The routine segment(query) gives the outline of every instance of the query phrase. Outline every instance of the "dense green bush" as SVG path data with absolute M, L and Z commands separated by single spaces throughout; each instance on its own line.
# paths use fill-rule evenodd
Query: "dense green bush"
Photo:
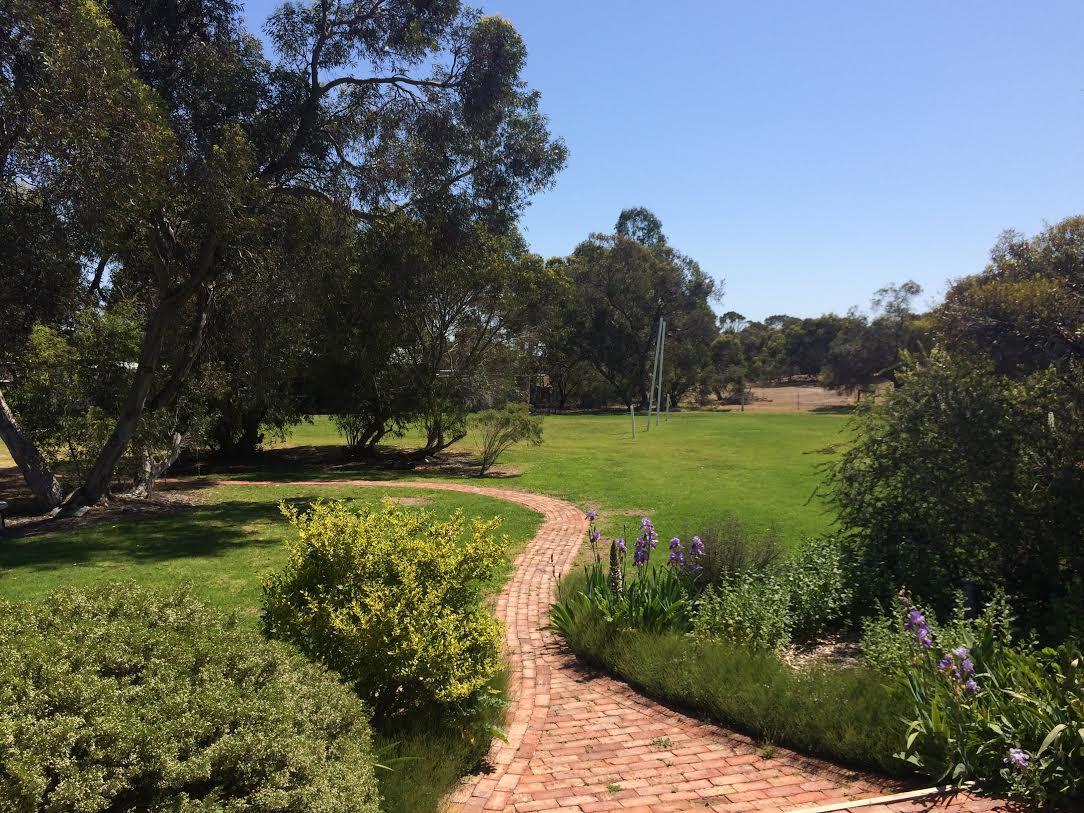
M 735 576 L 719 586 L 709 585 L 698 600 L 693 624 L 693 634 L 700 641 L 729 641 L 757 649 L 780 650 L 791 641 L 791 618 L 788 593 L 784 582 L 775 575 L 759 576 L 746 572 Z
M 1039 650 L 1010 643 L 996 613 L 939 637 L 929 625 L 924 612 L 904 598 L 905 627 L 911 636 L 912 660 L 903 677 L 911 702 L 909 731 L 902 756 L 938 781 L 975 782 L 981 791 L 1034 803 L 1059 803 L 1084 798 L 1084 671 L 1077 645 Z
M 398 717 L 431 711 L 438 719 L 459 715 L 474 716 L 490 696 L 489 686 L 502 667 L 500 624 L 482 601 L 482 587 L 504 560 L 506 540 L 493 535 L 500 520 L 474 520 L 468 528 L 461 512 L 444 521 L 423 510 L 407 510 L 386 500 L 380 508 L 356 513 L 341 502 L 316 502 L 306 514 L 284 504 L 281 508 L 296 531 L 286 569 L 266 580 L 263 625 L 269 635 L 293 642 L 306 653 L 341 673 L 372 706 L 376 720 L 383 725 Z
M 1017 598 L 1021 617 L 1054 641 L 1079 632 L 1084 611 L 1084 480 L 1084 432 L 1080 431 L 1084 402 L 1084 378 L 1047 370 L 1019 379 L 996 375 L 988 362 L 954 358 L 937 351 L 922 363 L 910 360 L 882 405 L 868 404 L 857 410 L 853 424 L 855 440 L 830 472 L 830 493 L 844 531 L 857 550 L 865 603 L 888 599 L 899 584 L 905 584 L 944 615 L 963 579 L 972 580 L 981 598 L 1000 588 Z
M 853 589 L 852 583 L 853 569 L 840 540 L 834 537 L 815 537 L 805 541 L 787 562 L 782 574 L 788 599 L 791 633 L 795 640 L 808 641 L 842 621 L 852 603 Z
M 720 521 L 707 527 L 701 536 L 704 546 L 704 554 L 700 561 L 701 567 L 698 582 L 703 586 L 723 583 L 735 575 L 746 572 L 763 573 L 777 572 L 785 560 L 786 550 L 772 527 L 760 535 L 750 533 L 746 525 L 734 516 L 726 516 Z
M 363 704 L 333 676 L 280 645 L 264 641 L 181 594 L 161 595 L 123 583 L 85 592 L 68 590 L 48 597 L 41 605 L 0 604 L 0 809 L 22 813 L 89 813 L 93 811 L 200 811 L 350 813 L 379 810 L 368 724 Z

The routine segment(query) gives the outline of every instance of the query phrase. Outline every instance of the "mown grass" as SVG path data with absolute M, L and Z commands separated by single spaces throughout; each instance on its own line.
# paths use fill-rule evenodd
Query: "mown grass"
M 826 758 L 858 769 L 869 769 L 900 776 L 909 774 L 906 764 L 894 757 L 904 741 L 904 698 L 886 687 L 881 677 L 861 667 L 789 666 L 772 652 L 750 650 L 727 643 L 698 643 L 688 636 L 611 630 L 598 618 L 587 618 L 570 631 L 568 643 L 581 659 L 620 677 L 651 696 L 694 711 L 763 742 L 785 746 L 802 753 Z
M 752 532 L 774 527 L 784 545 L 792 547 L 802 539 L 829 530 L 834 519 L 819 500 L 810 499 L 820 481 L 819 465 L 830 458 L 821 451 L 846 442 L 846 416 L 815 413 L 783 414 L 698 413 L 672 413 L 669 420 L 645 433 L 640 419 L 636 439 L 631 439 L 628 415 L 612 414 L 547 415 L 544 419 L 544 444 L 538 447 L 514 447 L 499 464 L 516 475 L 492 481 L 493 485 L 552 494 L 583 506 L 590 504 L 601 507 L 603 532 L 619 534 L 623 524 L 634 525 L 642 514 L 650 514 L 662 534 L 688 537 L 729 514 L 737 515 Z M 343 442 L 329 418 L 319 417 L 291 429 L 286 444 L 298 446 L 336 446 Z M 391 479 L 417 478 L 416 472 L 337 468 L 333 471 L 315 469 L 304 472 L 306 477 L 333 479 L 360 475 Z M 403 448 L 415 448 L 421 437 L 410 431 L 395 443 Z M 469 437 L 457 449 L 469 452 L 474 448 Z M 298 473 L 281 472 L 274 476 L 293 477 Z
M 396 488 L 392 489 L 336 487 L 244 486 L 210 488 L 201 493 L 201 504 L 164 515 L 112 519 L 76 529 L 6 540 L 0 547 L 0 597 L 33 600 L 61 587 L 86 586 L 105 581 L 132 580 L 162 589 L 188 583 L 197 598 L 224 611 L 235 611 L 255 624 L 261 602 L 261 577 L 284 564 L 289 527 L 276 507 L 281 500 L 306 502 L 318 499 L 342 499 L 359 506 L 376 505 L 382 498 L 413 497 L 430 501 L 426 508 L 442 518 L 461 508 L 467 516 L 502 517 L 501 533 L 509 536 L 510 549 L 508 563 L 489 588 L 494 589 L 504 580 L 514 552 L 532 536 L 542 518 L 534 511 L 506 502 L 475 495 Z

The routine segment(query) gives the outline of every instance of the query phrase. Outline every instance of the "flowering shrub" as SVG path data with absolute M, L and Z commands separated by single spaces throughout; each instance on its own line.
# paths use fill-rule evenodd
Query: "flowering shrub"
M 599 547 L 602 533 L 594 526 L 595 514 L 593 509 L 586 514 L 591 523 L 588 534 L 593 560 L 584 569 L 582 585 L 577 589 L 560 591 L 557 602 L 551 607 L 551 622 L 553 627 L 567 637 L 575 626 L 591 615 L 598 615 L 607 625 L 623 629 L 637 629 L 656 632 L 689 630 L 692 606 L 688 589 L 701 566 L 700 561 L 705 554 L 705 547 L 699 537 L 693 537 L 687 551 L 679 538 L 672 538 L 669 543 L 668 564 L 660 567 L 650 564 L 650 554 L 658 545 L 658 534 L 649 517 L 642 517 L 639 534 L 634 543 L 631 558 L 633 577 L 626 582 L 625 573 L 629 560 L 628 544 L 624 538 L 614 539 L 609 546 L 608 567 L 604 568 Z
M 901 592 L 905 628 L 912 638 L 912 661 L 905 678 L 914 709 L 902 757 L 939 781 L 973 781 L 981 790 L 1035 803 L 1059 802 L 1084 796 L 1084 677 L 1079 650 L 1072 646 L 1036 651 L 1011 646 L 993 623 L 980 623 L 960 633 L 964 641 L 948 649 L 939 643 L 923 611 Z
M 316 502 L 307 514 L 283 503 L 281 509 L 296 531 L 286 569 L 265 581 L 263 626 L 271 636 L 294 642 L 306 653 L 340 672 L 371 705 L 379 722 L 423 709 L 443 714 L 472 713 L 488 695 L 488 687 L 501 668 L 501 626 L 481 601 L 481 585 L 503 561 L 506 541 L 493 536 L 500 520 L 476 521 L 468 528 L 461 512 L 442 522 L 423 510 L 407 510 L 387 500 L 379 509 L 356 513 L 340 502 Z

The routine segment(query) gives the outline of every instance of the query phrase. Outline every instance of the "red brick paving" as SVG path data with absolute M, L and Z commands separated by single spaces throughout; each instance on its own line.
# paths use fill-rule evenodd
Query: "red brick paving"
M 511 501 L 542 513 L 544 522 L 515 562 L 514 570 L 497 603 L 497 614 L 505 623 L 512 702 L 505 731 L 508 742 L 494 741 L 488 756 L 488 772 L 466 777 L 448 801 L 449 813 L 560 811 L 564 813 L 671 813 L 676 812 L 777 813 L 892 794 L 908 789 L 892 780 L 855 772 L 783 749 L 763 758 L 751 739 L 713 724 L 701 722 L 646 698 L 623 683 L 584 668 L 545 627 L 558 576 L 570 568 L 587 530 L 586 520 L 578 507 L 554 498 L 512 490 L 449 482 L 339 480 L 279 482 L 219 481 L 224 485 L 268 485 L 410 487 L 474 493 Z M 963 795 L 856 807 L 856 813 L 915 813 L 933 809 L 961 813 L 980 813 L 1005 809 L 999 802 Z

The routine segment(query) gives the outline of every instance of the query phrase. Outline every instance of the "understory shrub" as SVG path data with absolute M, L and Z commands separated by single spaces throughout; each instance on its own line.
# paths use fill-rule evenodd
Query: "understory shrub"
M 782 579 L 773 575 L 758 577 L 749 571 L 737 575 L 719 586 L 709 585 L 698 600 L 693 625 L 693 634 L 698 640 L 709 641 L 722 640 L 741 643 L 750 648 L 777 651 L 788 645 L 791 638 L 791 618 L 788 593 Z
M 936 636 L 923 611 L 901 594 L 905 626 L 911 637 L 911 664 L 902 677 L 910 699 L 909 728 L 902 757 L 938 781 L 975 782 L 978 788 L 991 794 L 1039 804 L 1058 804 L 1084 798 L 1084 676 L 1080 650 L 1075 644 L 1041 649 L 1011 643 L 994 612 L 973 624 L 953 630 L 958 638 Z
M 528 405 L 520 403 L 508 403 L 501 409 L 485 410 L 474 415 L 471 421 L 471 428 L 476 436 L 479 453 L 479 476 L 484 476 L 505 451 L 521 441 L 533 446 L 541 445 L 543 435 L 542 418 L 531 414 Z
M 0 809 L 22 813 L 84 813 L 121 810 L 259 813 L 272 811 L 374 813 L 379 810 L 368 721 L 364 704 L 332 675 L 295 653 L 244 630 L 232 618 L 222 618 L 182 593 L 164 595 L 122 583 L 84 591 L 66 589 L 35 605 L 0 603 Z
M 859 583 L 866 604 L 889 601 L 898 585 L 907 583 L 922 600 L 945 616 L 963 579 L 973 582 L 981 599 L 1001 588 L 1013 596 L 1022 618 L 1050 643 L 1079 637 L 1084 623 L 1084 473 L 1084 432 L 1079 431 L 1084 405 L 1084 373 L 1077 367 L 1063 375 L 1050 368 L 1018 379 L 996 373 L 989 362 L 934 351 L 923 361 L 907 357 L 896 386 L 880 403 L 860 405 L 853 417 L 854 441 L 829 469 L 828 492 L 845 535 L 857 553 L 864 571 Z
M 784 582 L 788 600 L 790 623 L 793 638 L 798 641 L 809 641 L 843 621 L 852 603 L 853 591 L 853 568 L 848 560 L 844 546 L 838 538 L 829 536 L 806 539 L 784 566 Z
M 265 580 L 263 626 L 268 635 L 292 642 L 309 655 L 339 672 L 371 706 L 377 723 L 384 726 L 399 718 L 431 715 L 435 719 L 461 718 L 468 728 L 488 704 L 500 702 L 490 685 L 502 667 L 500 624 L 482 601 L 483 586 L 503 562 L 507 540 L 495 535 L 500 519 L 466 521 L 460 511 L 444 521 L 424 510 L 406 509 L 387 500 L 378 508 L 355 512 L 342 502 L 315 502 L 306 513 L 284 504 L 280 508 L 296 531 L 285 570 Z

